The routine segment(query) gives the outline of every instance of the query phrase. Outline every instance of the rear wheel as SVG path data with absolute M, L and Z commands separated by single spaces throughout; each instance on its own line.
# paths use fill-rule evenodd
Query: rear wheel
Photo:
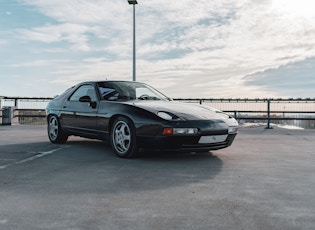
M 48 134 L 49 139 L 52 143 L 61 144 L 66 142 L 68 138 L 68 135 L 65 134 L 60 124 L 58 117 L 54 115 L 51 115 L 48 120 L 48 124 L 47 128 Z
M 136 134 L 134 126 L 131 120 L 128 119 L 124 117 L 118 117 L 114 122 L 113 126 L 112 127 L 110 135 L 110 139 L 113 150 L 117 156 L 124 158 L 130 158 L 134 157 L 138 150 L 136 142 Z

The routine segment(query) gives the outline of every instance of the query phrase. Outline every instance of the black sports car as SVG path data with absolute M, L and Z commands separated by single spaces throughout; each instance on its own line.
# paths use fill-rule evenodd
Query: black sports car
M 119 157 L 128 158 L 132 157 L 139 151 L 143 149 L 192 151 L 205 151 L 221 149 L 231 145 L 237 133 L 238 123 L 234 118 L 214 109 L 198 105 L 176 102 L 172 100 L 153 88 L 143 83 L 123 81 L 92 81 L 81 83 L 67 90 L 62 94 L 53 99 L 48 105 L 46 110 L 48 125 L 48 137 L 52 143 L 65 143 L 70 135 L 103 140 L 109 140 L 114 151 Z

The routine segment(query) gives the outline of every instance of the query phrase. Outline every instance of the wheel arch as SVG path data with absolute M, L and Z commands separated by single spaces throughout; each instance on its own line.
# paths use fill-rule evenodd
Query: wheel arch
M 113 125 L 115 121 L 118 117 L 123 117 L 131 121 L 132 124 L 135 129 L 135 124 L 133 120 L 133 119 L 126 115 L 122 114 L 116 114 L 112 116 L 109 120 L 108 125 L 108 129 L 109 133 L 111 132 Z M 136 132 L 136 129 L 135 130 Z
M 62 144 L 66 142 L 69 136 L 69 134 L 63 130 L 63 128 L 61 124 L 60 123 L 59 117 L 55 114 L 48 114 L 47 117 L 47 128 L 48 136 L 51 142 L 55 144 Z
M 137 137 L 136 130 L 134 122 L 130 117 L 120 114 L 116 114 L 115 116 L 111 117 L 110 132 L 109 136 L 111 145 L 116 155 L 123 158 L 133 158 L 138 153 L 139 149 L 137 143 Z
M 59 120 L 60 119 L 60 115 L 59 114 L 61 113 L 56 110 L 49 109 L 51 110 L 46 110 L 46 119 L 48 123 L 50 117 L 52 116 L 56 116 Z

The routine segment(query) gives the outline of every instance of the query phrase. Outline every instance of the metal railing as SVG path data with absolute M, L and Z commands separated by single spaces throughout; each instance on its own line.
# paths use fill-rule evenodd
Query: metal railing
M 266 128 L 271 128 L 271 123 L 279 124 L 283 124 L 295 126 L 303 128 L 315 128 L 315 99 L 306 98 L 308 99 L 284 99 L 281 98 L 277 99 L 175 99 L 173 100 L 189 103 L 197 103 L 201 105 L 212 107 L 220 110 L 236 118 L 240 123 L 247 122 L 256 123 L 261 122 L 266 122 Z
M 271 123 L 291 125 L 304 128 L 315 128 L 315 99 L 252 99 L 209 99 L 205 98 L 201 99 L 196 98 L 191 99 L 183 98 L 173 99 L 178 102 L 199 104 L 208 107 L 212 107 L 220 110 L 236 118 L 241 123 L 247 122 L 258 123 L 262 122 L 266 124 L 266 128 L 271 128 Z M 45 113 L 45 108 L 52 98 L 24 98 L 0 97 L 0 125 L 2 124 L 3 112 L 4 108 L 12 108 L 11 116 L 12 122 L 14 124 L 46 124 Z
M 0 97 L 0 124 L 8 125 L 13 124 L 19 124 L 23 125 L 27 124 L 34 125 L 41 125 L 46 124 L 46 116 L 45 109 L 47 105 L 53 98 L 39 98 L 17 97 Z
M 48 104 L 52 99 L 53 98 L 44 98 L 46 97 L 39 98 L 19 97 L 0 97 L 0 109 L 4 107 L 13 107 L 17 109 L 45 109 Z

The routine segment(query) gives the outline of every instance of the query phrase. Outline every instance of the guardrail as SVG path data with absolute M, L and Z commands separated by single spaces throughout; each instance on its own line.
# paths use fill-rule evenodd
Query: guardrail
M 46 124 L 46 114 L 45 110 L 24 109 L 16 109 L 13 107 L 8 107 L 0 110 L 0 125 L 10 125 L 14 124 L 27 125 L 42 125 Z M 8 112 L 7 108 L 12 111 Z
M 176 98 L 175 101 L 186 103 L 202 104 L 203 106 L 216 108 L 236 118 L 241 123 L 248 122 L 257 123 L 266 122 L 266 128 L 271 128 L 271 123 L 292 125 L 304 128 L 308 128 L 315 129 L 315 99 L 252 99 L 209 99 L 205 98 L 201 99 L 195 98 Z M 11 112 L 11 119 L 13 124 L 46 124 L 45 113 L 45 108 L 46 106 L 52 98 L 26 98 L 0 97 L 0 125 L 3 124 L 4 117 L 2 112 L 6 108 L 10 108 Z
M 32 98 L 28 97 L 0 97 L 0 109 L 4 107 L 13 107 L 17 109 L 45 109 L 47 105 L 52 99 L 53 98 L 47 97 Z
M 183 99 L 179 98 L 173 100 L 189 103 L 195 103 L 216 108 L 233 116 L 241 123 L 244 122 L 248 122 L 257 123 L 265 121 L 266 125 L 266 128 L 271 128 L 271 123 L 290 125 L 310 129 L 315 129 L 315 99 L 306 98 L 308 99 L 292 99 L 294 98 L 286 99 L 233 99 Z

